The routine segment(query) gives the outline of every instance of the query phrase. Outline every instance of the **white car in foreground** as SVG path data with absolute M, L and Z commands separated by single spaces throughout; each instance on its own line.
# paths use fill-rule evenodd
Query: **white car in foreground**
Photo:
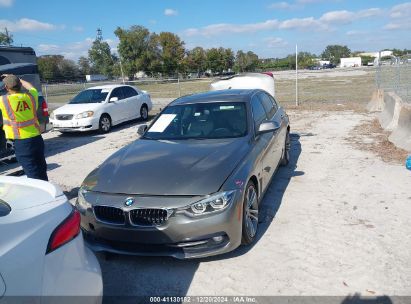
M 112 126 L 131 120 L 139 118 L 147 121 L 149 112 L 152 108 L 152 102 L 149 94 L 132 86 L 124 85 L 105 85 L 101 86 L 92 87 L 82 91 L 77 95 L 67 104 L 57 109 L 51 114 L 50 121 L 54 129 L 63 132 L 98 130 L 103 133 L 109 132 Z
M 10 297 L 35 297 L 39 303 L 44 296 L 88 296 L 83 299 L 90 303 L 101 303 L 103 289 L 101 272 L 99 264 L 95 256 L 88 248 L 84 246 L 83 237 L 80 231 L 80 215 L 68 202 L 62 191 L 47 182 L 21 177 L 0 177 L 0 303 Z

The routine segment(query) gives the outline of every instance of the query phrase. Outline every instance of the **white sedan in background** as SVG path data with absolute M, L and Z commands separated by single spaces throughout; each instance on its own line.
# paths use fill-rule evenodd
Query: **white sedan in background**
M 0 303 L 10 297 L 35 297 L 39 303 L 46 296 L 86 296 L 85 300 L 90 303 L 101 303 L 103 290 L 101 271 L 99 264 L 95 256 L 84 244 L 80 228 L 80 215 L 68 202 L 62 191 L 47 182 L 21 177 L 0 177 Z
M 124 85 L 106 85 L 88 88 L 77 95 L 67 104 L 53 111 L 50 120 L 54 130 L 64 132 L 98 130 L 103 133 L 109 132 L 112 126 L 131 120 L 138 118 L 147 121 L 149 112 L 152 108 L 152 102 L 149 94 L 132 86 Z

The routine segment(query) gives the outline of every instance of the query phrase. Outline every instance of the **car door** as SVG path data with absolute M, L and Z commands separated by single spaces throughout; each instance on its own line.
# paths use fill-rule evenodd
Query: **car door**
M 129 116 L 128 119 L 134 119 L 139 117 L 140 115 L 141 101 L 141 97 L 135 89 L 129 86 L 125 86 L 123 87 L 123 91 L 125 98 L 125 103 L 126 101 Z
M 270 163 L 273 170 L 271 173 L 276 169 L 281 158 L 283 147 L 283 137 L 281 128 L 273 133 L 269 144 L 270 148 L 271 157 L 270 158 Z M 278 107 L 276 103 L 271 97 L 270 95 L 264 92 L 262 92 L 258 95 L 266 111 L 269 120 L 278 123 L 281 127 L 282 123 L 282 118 L 278 110 Z
M 6 286 L 1 274 L 0 272 L 0 299 L 2 298 L 6 290 Z
M 257 164 L 260 183 L 261 187 L 260 191 L 264 191 L 270 180 L 271 175 L 273 170 L 276 170 L 272 166 L 272 161 L 270 160 L 272 157 L 270 149 L 270 145 L 272 137 L 272 133 L 268 133 L 258 134 L 258 130 L 261 123 L 268 120 L 267 114 L 262 104 L 260 99 L 257 94 L 252 97 L 251 103 L 251 107 L 254 126 L 254 134 L 255 138 L 254 143 L 254 151 L 257 158 Z
M 128 115 L 127 110 L 128 112 L 127 105 L 124 101 L 124 97 L 122 87 L 118 87 L 113 89 L 110 95 L 109 100 L 109 113 L 112 119 L 113 124 L 117 124 L 122 122 L 125 121 Z M 112 102 L 112 98 L 117 98 L 117 100 Z

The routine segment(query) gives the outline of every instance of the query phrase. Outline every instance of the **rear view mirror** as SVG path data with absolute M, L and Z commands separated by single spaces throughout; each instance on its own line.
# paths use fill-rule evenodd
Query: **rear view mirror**
M 118 97 L 111 97 L 109 101 L 111 103 L 117 102 L 119 100 Z
M 137 130 L 137 134 L 141 136 L 144 135 L 144 134 L 148 127 L 146 124 L 142 124 L 144 125 L 140 125 Z
M 274 121 L 267 121 L 269 122 L 264 122 L 260 124 L 258 131 L 258 134 L 267 133 L 276 131 L 280 128 L 280 124 L 278 122 Z

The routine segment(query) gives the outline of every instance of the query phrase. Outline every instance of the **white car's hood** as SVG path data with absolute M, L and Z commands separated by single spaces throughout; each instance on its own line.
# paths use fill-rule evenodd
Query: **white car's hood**
M 72 114 L 74 115 L 79 114 L 83 112 L 90 111 L 94 111 L 102 106 L 102 104 L 100 103 L 92 103 L 88 104 L 67 104 L 61 107 L 56 109 L 53 113 L 58 115 L 65 114 Z
M 27 209 L 49 203 L 56 200 L 58 197 L 63 196 L 62 191 L 57 187 L 47 182 L 33 179 L 29 179 L 25 177 L 0 177 L 0 198 L 11 206 L 12 210 L 18 210 Z

